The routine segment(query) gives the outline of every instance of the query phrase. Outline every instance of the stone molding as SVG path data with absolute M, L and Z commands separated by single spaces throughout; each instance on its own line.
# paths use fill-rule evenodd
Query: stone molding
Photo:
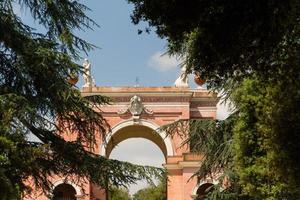
M 153 123 L 143 119 L 140 119 L 137 124 L 134 120 L 130 119 L 131 120 L 126 120 L 119 123 L 112 128 L 110 133 L 106 136 L 105 141 L 106 142 L 102 144 L 101 149 L 100 155 L 105 156 L 106 156 L 106 147 L 107 145 L 110 141 L 113 135 L 123 128 L 124 128 L 128 126 L 137 125 L 145 126 L 154 130 L 158 130 L 159 126 Z M 166 156 L 173 156 L 174 154 L 174 152 L 171 140 L 169 136 L 167 136 L 165 132 L 161 131 L 159 132 L 158 132 L 164 143 L 166 147 L 167 153 L 166 151 Z
M 190 97 L 186 97 L 182 96 L 183 97 L 173 96 L 166 96 L 162 97 L 152 96 L 144 96 L 140 95 L 142 101 L 145 102 L 188 102 L 190 101 Z M 112 97 L 113 102 L 129 102 L 132 97 L 133 96 L 115 96 L 117 97 Z
M 48 195 L 53 196 L 52 192 L 53 192 L 58 185 L 63 184 L 68 184 L 70 185 L 75 189 L 76 193 L 76 198 L 82 197 L 83 195 L 83 194 L 80 187 L 71 181 L 65 179 L 65 178 L 61 178 L 63 179 L 60 179 L 54 182 L 51 188 L 51 193 Z
M 179 170 L 186 168 L 199 168 L 201 166 L 201 162 L 199 161 L 179 161 L 178 163 L 174 164 L 164 164 L 164 167 L 168 170 L 176 170 L 181 169 Z

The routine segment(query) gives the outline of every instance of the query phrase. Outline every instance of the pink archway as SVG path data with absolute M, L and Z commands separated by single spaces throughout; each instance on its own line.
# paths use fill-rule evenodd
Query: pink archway
M 192 200 L 197 181 L 195 178 L 191 179 L 192 175 L 199 169 L 201 162 L 201 156 L 193 154 L 189 151 L 189 146 L 186 145 L 182 146 L 184 139 L 181 135 L 176 133 L 172 137 L 166 136 L 166 133 L 162 132 L 153 133 L 161 126 L 166 125 L 181 119 L 216 119 L 216 106 L 218 102 L 217 95 L 206 90 L 202 89 L 193 89 L 182 87 L 86 87 L 81 90 L 82 96 L 97 95 L 102 95 L 107 96 L 114 100 L 112 105 L 102 105 L 101 110 L 97 110 L 107 121 L 111 127 L 111 132 L 107 133 L 104 144 L 102 138 L 97 138 L 97 146 L 92 152 L 108 157 L 115 145 L 129 138 L 136 137 L 142 137 L 150 140 L 156 144 L 162 151 L 165 157 L 165 162 L 164 166 L 168 172 L 167 195 L 167 200 Z M 88 181 L 80 183 L 74 188 L 76 192 L 76 200 L 90 200 L 92 199 L 105 200 L 105 191 Z M 49 195 L 36 192 L 33 199 L 45 200 L 49 200 Z M 49 178 L 51 182 L 55 182 L 61 179 L 58 174 Z M 31 198 L 23 198 L 27 200 Z

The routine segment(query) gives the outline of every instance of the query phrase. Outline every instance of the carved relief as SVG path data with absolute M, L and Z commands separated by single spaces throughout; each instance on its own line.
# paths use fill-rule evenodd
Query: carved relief
M 134 120 L 136 120 L 140 118 L 140 116 L 143 112 L 151 115 L 152 113 L 153 115 L 153 111 L 147 108 L 142 104 L 142 100 L 140 96 L 134 95 L 130 100 L 129 106 L 127 108 L 119 110 L 117 113 L 120 115 L 125 114 L 128 112 L 130 112 Z
M 132 115 L 134 116 L 138 116 L 142 113 L 143 109 L 143 107 L 142 103 L 141 98 L 136 95 L 132 97 L 130 101 L 130 107 L 128 108 Z

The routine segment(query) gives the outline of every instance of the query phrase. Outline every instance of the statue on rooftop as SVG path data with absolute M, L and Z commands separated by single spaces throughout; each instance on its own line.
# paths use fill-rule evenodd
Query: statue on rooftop
M 182 87 L 187 88 L 189 87 L 188 82 L 188 74 L 186 68 L 186 66 L 183 66 L 181 69 L 181 73 L 179 77 L 176 79 L 175 84 L 174 82 L 175 87 Z
M 84 84 L 83 87 L 90 87 L 95 86 L 95 81 L 92 76 L 91 73 L 91 64 L 88 59 L 84 59 L 83 65 L 84 71 L 83 76 L 84 80 Z

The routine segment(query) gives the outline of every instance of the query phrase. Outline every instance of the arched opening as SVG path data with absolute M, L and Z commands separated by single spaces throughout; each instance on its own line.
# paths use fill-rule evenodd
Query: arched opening
M 142 138 L 147 139 L 151 141 L 159 147 L 163 153 L 165 157 L 165 160 L 167 160 L 167 156 L 173 156 L 174 153 L 172 143 L 170 138 L 166 136 L 167 135 L 163 132 L 159 132 L 156 130 L 160 127 L 150 122 L 144 120 L 140 120 L 138 124 L 134 123 L 132 120 L 128 120 L 116 125 L 116 126 L 112 128 L 111 134 L 108 135 L 106 139 L 106 144 L 103 144 L 101 150 L 100 154 L 104 156 L 109 157 L 110 154 L 114 147 L 118 145 L 121 142 L 127 140 L 125 139 L 134 138 Z
M 200 185 L 198 189 L 197 190 L 196 194 L 197 194 L 196 200 L 204 200 L 207 194 L 208 194 L 215 188 L 212 186 L 215 186 L 211 183 L 207 183 Z
M 117 146 L 113 149 L 111 154 L 109 158 L 133 163 L 134 164 L 144 165 L 157 167 L 161 167 L 165 163 L 165 159 L 163 154 L 159 148 L 152 142 L 147 139 L 139 138 L 131 138 L 124 141 L 123 141 Z M 143 180 L 136 182 L 136 184 L 133 184 L 129 185 L 129 193 L 132 195 L 139 191 L 140 190 L 148 187 L 149 186 L 147 182 Z M 153 179 L 156 185 L 160 185 L 161 181 Z
M 70 184 L 62 183 L 55 187 L 53 191 L 53 200 L 76 200 L 76 192 L 75 188 L 71 185 Z
M 123 128 L 115 133 L 111 138 L 107 145 L 106 151 L 106 155 L 108 158 L 110 154 L 115 146 L 116 146 L 121 142 L 131 138 L 142 138 L 147 139 L 151 141 L 159 147 L 163 153 L 166 158 L 167 154 L 167 151 L 166 146 L 163 140 L 160 136 L 159 134 L 155 133 L 153 129 L 150 128 L 145 126 L 136 125 L 132 125 L 125 128 Z
M 126 124 L 124 127 L 124 124 L 120 124 L 112 128 L 112 133 L 107 140 L 105 151 L 105 156 L 109 158 L 130 162 L 135 164 L 152 166 L 159 167 L 166 163 L 167 156 L 173 151 L 172 148 L 170 141 L 166 141 L 166 137 L 162 137 L 163 135 L 154 131 L 158 128 L 152 124 L 145 122 L 141 124 Z M 129 185 L 129 191 L 130 195 L 134 195 L 134 194 L 142 189 L 149 188 L 151 187 L 145 181 L 140 181 L 135 184 Z M 166 196 L 166 186 L 164 180 L 156 180 L 156 186 L 164 188 L 163 192 Z

